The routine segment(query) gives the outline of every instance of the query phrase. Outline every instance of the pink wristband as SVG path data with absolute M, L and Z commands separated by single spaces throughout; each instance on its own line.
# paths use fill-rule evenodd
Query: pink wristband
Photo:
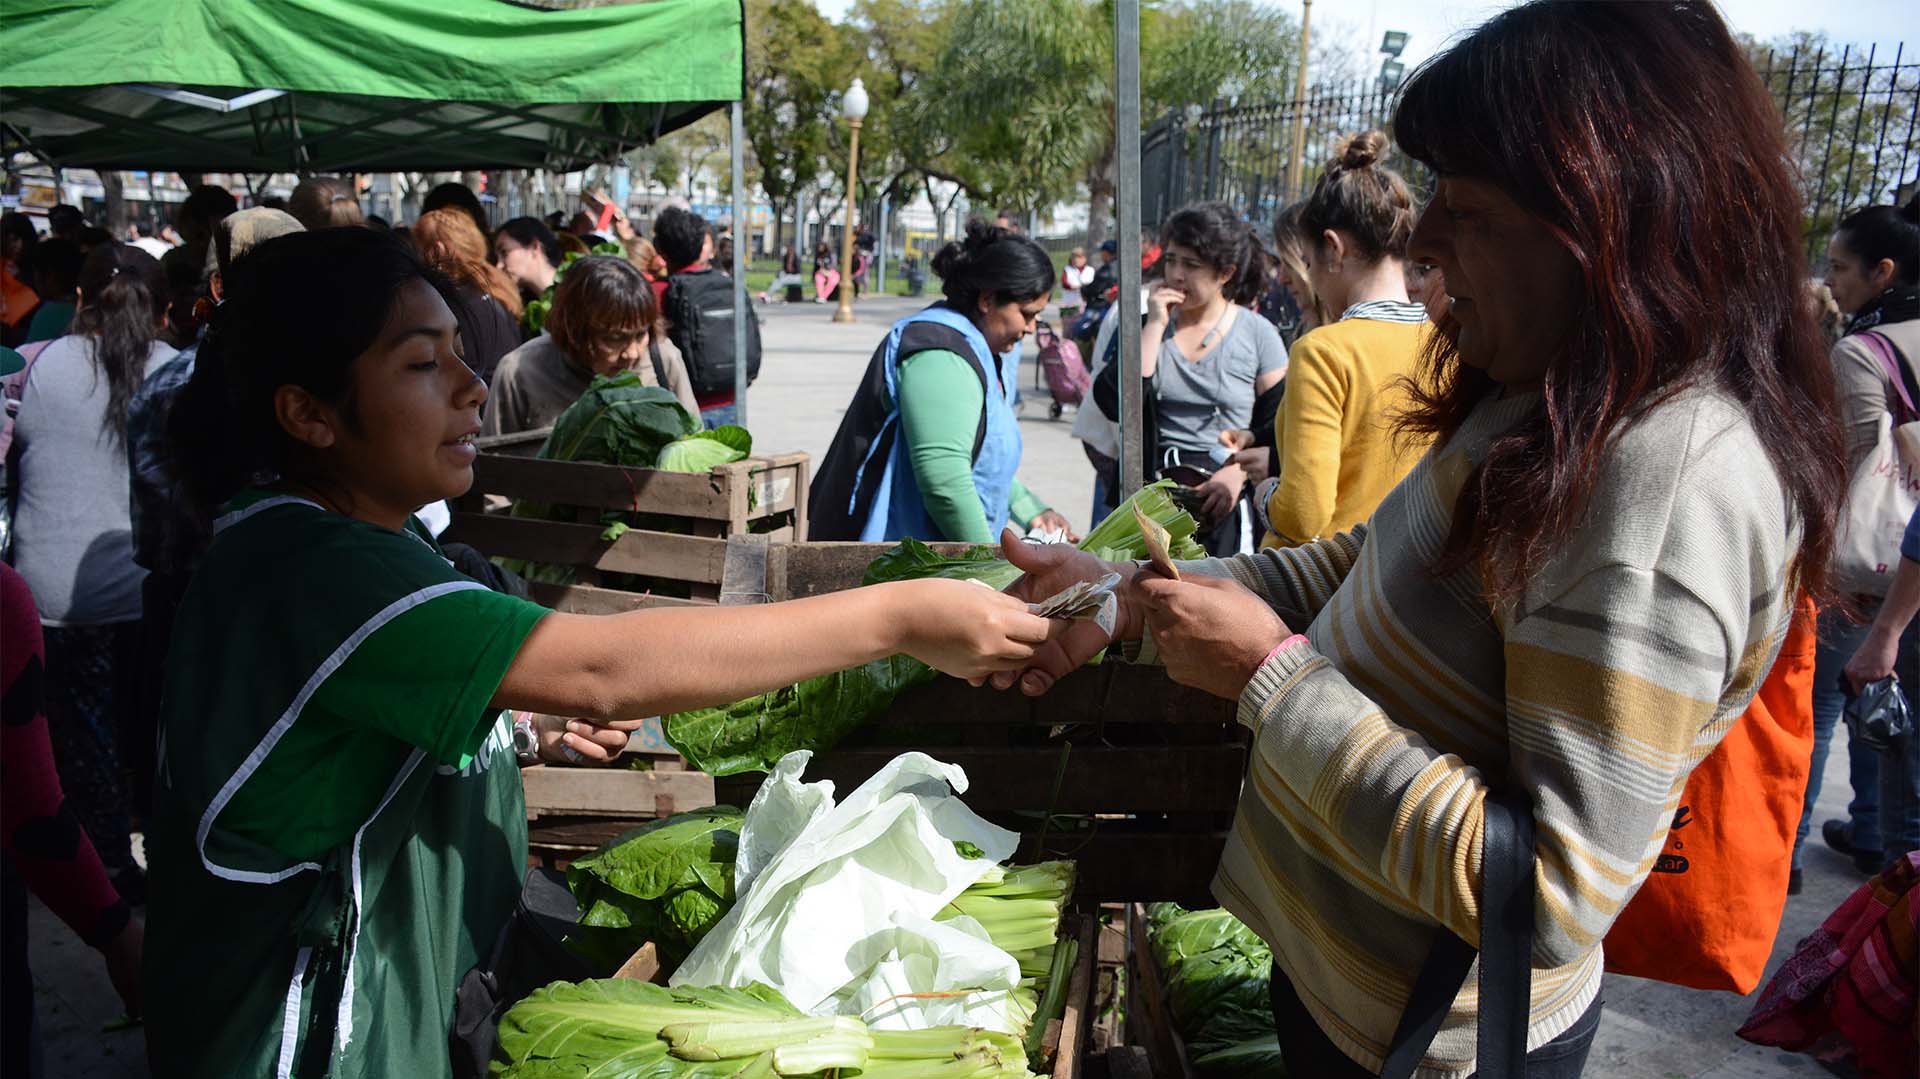
M 1305 635 L 1296 633 L 1290 636 L 1277 645 L 1271 650 L 1263 661 L 1262 666 L 1271 661 L 1282 652 L 1299 643 L 1311 643 Z

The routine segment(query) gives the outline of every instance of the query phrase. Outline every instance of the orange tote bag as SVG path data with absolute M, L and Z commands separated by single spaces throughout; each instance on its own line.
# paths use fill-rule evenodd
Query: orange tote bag
M 1816 638 L 1815 605 L 1804 597 L 1797 607 L 1781 651 L 1751 703 L 1717 747 L 1690 775 L 1663 851 L 1646 882 L 1618 917 L 1603 943 L 1607 970 L 1702 989 L 1748 993 L 1758 984 L 1768 960 L 1785 903 L 1792 851 L 1809 773 L 1813 732 L 1811 700 Z

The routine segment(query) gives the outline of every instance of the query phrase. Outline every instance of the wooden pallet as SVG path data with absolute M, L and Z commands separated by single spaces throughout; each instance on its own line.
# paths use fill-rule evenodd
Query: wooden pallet
M 469 544 L 487 555 L 569 566 L 576 571 L 576 583 L 568 586 L 532 584 L 533 599 L 552 608 L 583 613 L 614 613 L 643 607 L 718 603 L 727 577 L 728 537 L 753 534 L 774 542 L 805 539 L 810 458 L 804 452 L 752 457 L 694 474 L 542 459 L 532 456 L 548 433 L 544 430 L 482 440 L 471 490 L 453 503 L 452 521 L 442 539 Z M 607 538 L 599 519 L 610 510 L 658 517 L 662 524 Z M 504 508 L 519 499 L 561 508 L 563 521 L 511 517 Z M 607 586 L 610 574 L 638 576 L 656 582 L 662 593 Z

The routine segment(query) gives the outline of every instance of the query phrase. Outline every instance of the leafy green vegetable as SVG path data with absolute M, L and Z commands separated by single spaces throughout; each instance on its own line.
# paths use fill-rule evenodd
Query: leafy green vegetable
M 805 1017 L 774 990 L 756 983 L 744 989 L 666 987 L 625 979 L 550 984 L 509 1009 L 499 1025 L 500 1059 L 493 1070 L 499 1079 L 769 1079 L 776 1076 L 858 1075 L 873 1079 L 1031 1079 L 1019 1041 L 1009 1035 L 969 1027 L 940 1027 L 908 1031 L 871 1031 L 857 1017 Z
M 1000 558 L 997 547 L 975 544 L 956 556 L 941 555 L 929 545 L 917 539 L 907 538 L 872 561 L 863 575 L 862 585 L 904 580 L 932 578 L 977 579 L 1003 590 L 1019 577 L 1020 570 Z
M 1157 903 L 1148 908 L 1148 935 L 1153 956 L 1166 982 L 1173 1022 L 1186 1039 L 1195 1069 L 1203 1076 L 1274 1078 L 1286 1076 L 1273 1026 L 1270 998 L 1271 950 L 1249 928 L 1222 909 L 1188 911 L 1174 903 Z
M 783 756 L 797 749 L 825 750 L 873 717 L 882 714 L 905 689 L 934 680 L 938 673 L 908 657 L 898 656 L 813 679 L 720 707 L 681 712 L 664 718 L 665 739 L 697 769 L 719 777 L 746 771 L 767 771 Z M 1192 540 L 1197 525 L 1170 497 L 1171 481 L 1162 481 L 1138 491 L 1091 531 L 1081 548 L 1110 561 L 1145 557 L 1144 543 L 1133 510 L 1135 506 L 1170 532 L 1173 558 L 1200 558 L 1205 552 Z M 871 562 L 862 584 L 933 577 L 977 579 L 1001 590 L 1019 578 L 1020 571 L 989 546 L 974 546 L 957 556 L 941 556 L 925 543 L 909 538 Z
M 611 974 L 644 943 L 653 941 L 665 965 L 676 965 L 725 913 L 735 899 L 733 876 L 743 814 L 732 807 L 716 806 L 677 815 L 632 829 L 569 867 L 567 884 L 585 912 L 568 942 L 573 949 Z
M 698 433 L 700 422 L 686 411 L 672 391 L 662 387 L 645 385 L 637 372 L 629 370 L 610 376 L 597 376 L 583 395 L 559 415 L 539 455 L 547 459 L 594 462 L 635 467 L 651 467 L 662 448 L 675 441 Z
M 703 474 L 718 465 L 743 459 L 751 453 L 752 442 L 750 434 L 742 427 L 726 426 L 717 429 L 701 431 L 670 443 L 661 449 L 652 466 L 661 470 Z
M 674 1057 L 672 1043 L 660 1036 L 662 1029 L 678 1025 L 722 1023 L 757 1024 L 776 1029 L 790 1025 L 796 1041 L 814 1037 L 816 1021 L 805 1018 L 776 992 L 757 983 L 744 989 L 706 988 L 669 988 L 627 978 L 571 983 L 555 983 L 535 992 L 507 1011 L 499 1027 L 499 1048 L 507 1063 L 495 1073 L 508 1079 L 576 1079 L 587 1074 L 622 1079 L 732 1079 L 751 1063 L 751 1059 L 692 1061 Z M 781 1074 L 769 1068 L 764 1075 Z
M 907 655 L 895 655 L 854 668 L 807 680 L 722 707 L 684 712 L 665 717 L 666 740 L 698 770 L 717 776 L 768 770 L 783 756 L 798 749 L 825 750 L 871 716 L 881 714 L 904 689 L 935 680 L 938 672 Z

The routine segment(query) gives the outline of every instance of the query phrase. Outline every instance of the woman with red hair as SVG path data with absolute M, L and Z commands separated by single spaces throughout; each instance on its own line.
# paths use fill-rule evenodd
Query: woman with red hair
M 454 281 L 457 303 L 452 305 L 461 330 L 466 362 L 484 381 L 490 382 L 500 359 L 522 343 L 519 325 L 523 305 L 516 284 L 500 269 L 489 262 L 487 241 L 468 212 L 453 205 L 425 212 L 415 226 L 411 237 L 423 261 Z

